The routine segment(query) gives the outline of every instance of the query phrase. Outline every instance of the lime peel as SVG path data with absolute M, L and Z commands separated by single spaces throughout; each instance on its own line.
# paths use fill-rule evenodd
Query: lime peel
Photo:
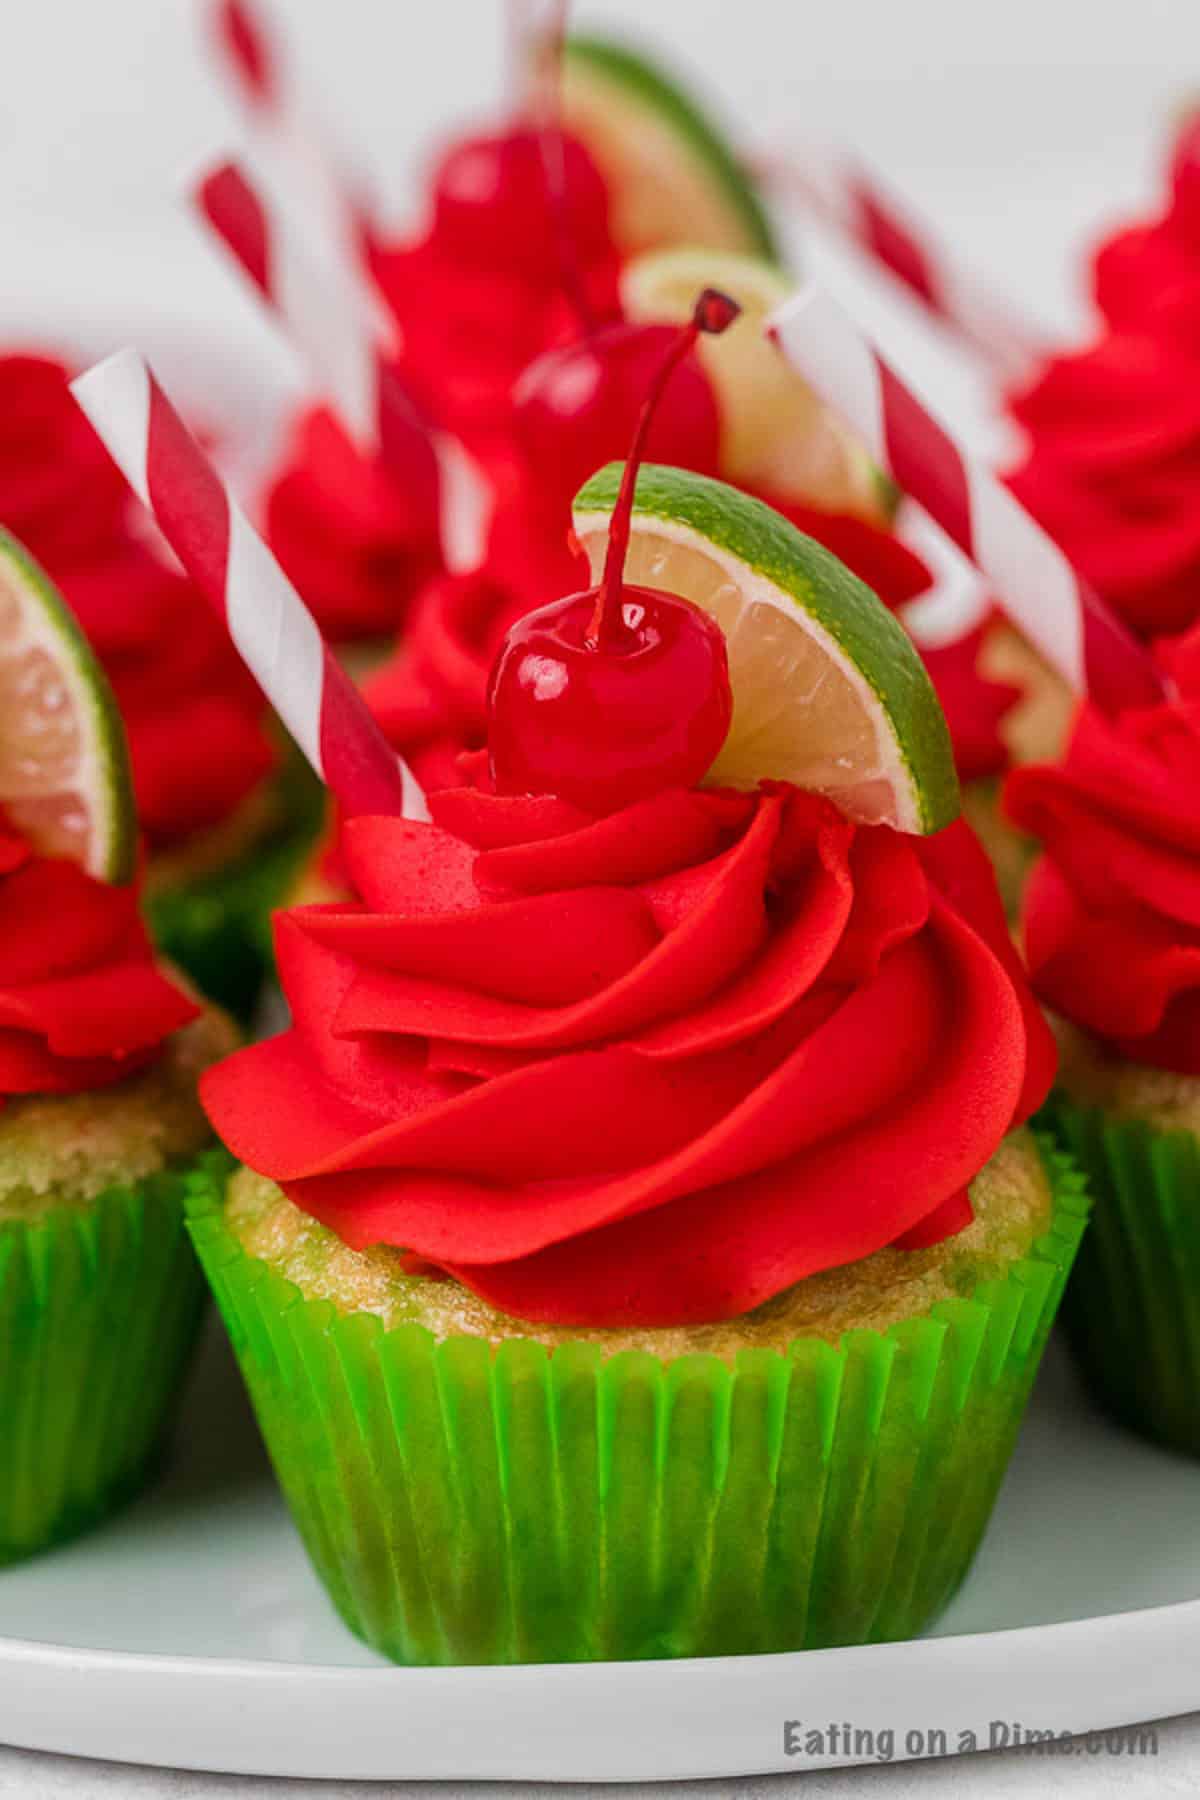
M 591 149 L 604 174 L 612 175 L 614 151 L 619 155 L 621 144 L 636 146 L 639 116 L 660 138 L 654 165 L 661 176 L 667 144 L 673 146 L 682 192 L 695 180 L 708 186 L 708 218 L 718 226 L 721 247 L 750 251 L 775 262 L 777 249 L 768 216 L 747 169 L 717 125 L 652 59 L 628 44 L 586 35 L 568 37 L 563 47 L 563 99 L 566 122 Z M 704 234 L 697 238 L 686 203 L 676 210 L 670 242 L 708 241 Z M 626 158 L 627 180 L 635 180 L 632 158 Z M 624 246 L 628 251 L 646 248 L 645 242 Z M 620 224 L 621 197 L 618 192 L 616 210 Z
M 935 832 L 958 815 L 960 800 L 948 728 L 931 681 L 908 635 L 875 595 L 831 554 L 764 503 L 720 482 L 681 470 L 646 464 L 640 474 L 634 498 L 634 561 L 627 578 L 680 593 L 717 617 L 726 632 L 735 707 L 730 737 L 709 779 L 748 788 L 765 779 L 791 779 L 829 793 L 856 816 L 920 834 Z M 575 499 L 574 528 L 595 566 L 602 552 L 624 465 L 612 463 L 592 477 Z
M 682 247 L 649 251 L 628 261 L 621 271 L 620 288 L 624 313 L 635 322 L 675 322 L 686 318 L 698 289 L 711 284 L 731 295 L 742 307 L 742 318 L 721 341 L 703 341 L 698 350 L 718 398 L 722 427 L 722 473 L 730 480 L 783 501 L 794 500 L 832 512 L 847 512 L 878 525 L 889 525 L 896 512 L 899 492 L 849 430 L 825 407 L 803 378 L 786 364 L 764 331 L 768 318 L 791 294 L 795 284 L 783 270 L 758 256 L 717 250 Z
M 93 877 L 114 885 L 130 881 L 136 868 L 137 830 L 130 761 L 123 725 L 114 695 L 89 643 L 57 588 L 16 538 L 0 528 L 0 805 L 40 853 L 76 859 Z

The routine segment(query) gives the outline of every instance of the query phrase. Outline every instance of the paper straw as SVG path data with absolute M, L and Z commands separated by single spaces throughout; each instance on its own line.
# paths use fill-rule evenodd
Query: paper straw
M 225 74 L 258 141 L 283 176 L 288 176 L 322 233 L 357 254 L 374 234 L 373 211 L 358 179 L 347 172 L 346 159 L 331 144 L 327 129 L 319 122 L 295 74 L 290 55 L 253 0 L 206 0 L 210 35 L 221 71 Z
M 197 178 L 190 194 L 195 206 L 278 319 L 355 441 L 371 454 L 385 447 L 388 425 L 399 403 L 412 416 L 412 409 L 388 360 L 396 349 L 394 329 L 363 273 L 347 258 L 318 258 L 282 208 L 271 204 L 243 167 L 226 160 Z
M 560 68 L 567 23 L 568 0 L 507 0 L 507 55 L 509 67 L 509 90 L 514 111 L 557 116 L 561 94 Z
M 1009 617 L 1075 691 L 1088 693 L 1105 711 L 1154 704 L 1164 697 L 1164 684 L 1150 656 L 1097 597 L 1056 544 L 991 471 L 965 451 L 889 365 L 840 306 L 813 282 L 775 312 L 766 328 L 786 358 L 825 403 L 841 416 L 886 472 L 924 510 L 988 580 Z
M 349 813 L 378 813 L 428 819 L 424 797 L 413 775 L 390 748 L 353 684 L 332 655 L 308 609 L 177 414 L 141 355 L 126 349 L 88 371 L 72 384 L 76 399 L 202 595 L 223 619 L 237 650 L 318 775 Z
M 808 145 L 765 154 L 757 163 L 765 179 L 792 194 L 821 221 L 900 283 L 940 324 L 965 343 L 1005 385 L 1021 380 L 1044 352 L 1043 334 L 1014 301 L 998 292 L 951 254 L 934 228 L 917 217 L 907 202 L 900 201 L 855 158 L 830 146 Z

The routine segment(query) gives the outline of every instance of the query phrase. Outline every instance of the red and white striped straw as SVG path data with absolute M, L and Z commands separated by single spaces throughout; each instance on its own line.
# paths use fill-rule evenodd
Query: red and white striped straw
M 203 596 L 224 621 L 238 652 L 319 776 L 349 813 L 381 813 L 426 820 L 429 816 L 420 786 L 386 741 L 362 699 L 327 647 L 311 614 L 261 538 L 256 533 L 138 353 L 127 349 L 89 370 L 72 384 L 76 399 Z
M 515 112 L 532 110 L 535 115 L 557 112 L 559 97 L 558 67 L 567 24 L 568 0 L 506 0 L 510 101 Z
M 797 197 L 803 206 L 897 281 L 938 322 L 967 345 L 1004 384 L 1023 379 L 1045 350 L 1044 335 L 1013 299 L 1000 294 L 949 251 L 934 228 L 918 218 L 909 204 L 890 193 L 882 182 L 851 155 L 830 146 L 808 145 L 762 155 L 757 165 L 765 179 Z
M 1164 684 L 1150 656 L 1086 584 L 1059 547 L 987 467 L 967 453 L 890 366 L 840 306 L 813 282 L 775 312 L 766 328 L 786 358 L 825 403 L 843 418 L 884 470 L 923 509 L 987 579 L 1010 618 L 1075 691 L 1087 693 L 1105 711 L 1152 704 L 1164 698 Z
M 413 412 L 389 362 L 396 349 L 394 326 L 361 268 L 344 258 L 318 258 L 284 210 L 269 202 L 242 167 L 226 160 L 198 178 L 190 195 L 201 217 L 214 231 L 278 319 L 352 436 L 367 451 L 384 450 L 399 402 Z
M 321 231 L 357 254 L 375 232 L 373 210 L 359 180 L 348 173 L 345 156 L 332 146 L 327 128 L 318 121 L 294 71 L 292 58 L 253 0 L 206 0 L 210 38 L 216 49 L 219 66 L 226 75 L 263 150 L 294 183 L 298 196 L 315 215 Z

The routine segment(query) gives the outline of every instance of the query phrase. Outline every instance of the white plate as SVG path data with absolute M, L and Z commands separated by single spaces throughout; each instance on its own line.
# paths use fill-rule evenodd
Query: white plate
M 788 1655 L 632 1664 L 409 1670 L 386 1666 L 346 1633 L 319 1589 L 278 1499 L 227 1351 L 213 1333 L 185 1409 L 181 1444 L 170 1472 L 136 1507 L 76 1544 L 0 1574 L 0 1740 L 23 1747 L 215 1771 L 334 1778 L 652 1779 L 746 1774 L 865 1760 L 882 1745 L 830 1743 L 828 1725 L 894 1734 L 895 1757 L 959 1746 L 964 1730 L 988 1747 L 992 1725 L 1081 1733 L 1186 1711 L 1200 1705 L 1200 1467 L 1149 1448 L 1104 1423 L 1087 1408 L 1061 1358 L 1051 1356 L 988 1537 L 969 1581 L 931 1636 L 913 1643 Z M 785 1751 L 786 1720 L 823 1732 L 823 1756 Z

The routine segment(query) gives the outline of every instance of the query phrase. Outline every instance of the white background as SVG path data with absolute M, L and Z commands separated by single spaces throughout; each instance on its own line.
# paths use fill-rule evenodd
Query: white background
M 1080 249 L 1100 225 L 1149 194 L 1169 112 L 1200 79 L 1200 10 L 1192 0 L 1008 0 L 1001 6 L 970 0 L 663 0 L 581 3 L 574 8 L 578 24 L 630 29 L 660 44 L 708 90 L 743 133 L 765 142 L 798 130 L 840 139 L 868 153 L 980 268 L 1015 289 L 1043 317 L 1062 329 L 1081 315 L 1070 297 Z M 231 398 L 244 416 L 288 367 L 231 275 L 189 222 L 177 196 L 188 171 L 238 140 L 238 121 L 213 81 L 194 0 L 0 0 L 0 327 L 68 336 L 94 350 L 133 336 L 159 355 L 172 379 L 209 400 Z M 327 114 L 367 166 L 394 217 L 412 205 L 418 155 L 455 118 L 502 101 L 502 0 L 274 0 L 273 10 Z

